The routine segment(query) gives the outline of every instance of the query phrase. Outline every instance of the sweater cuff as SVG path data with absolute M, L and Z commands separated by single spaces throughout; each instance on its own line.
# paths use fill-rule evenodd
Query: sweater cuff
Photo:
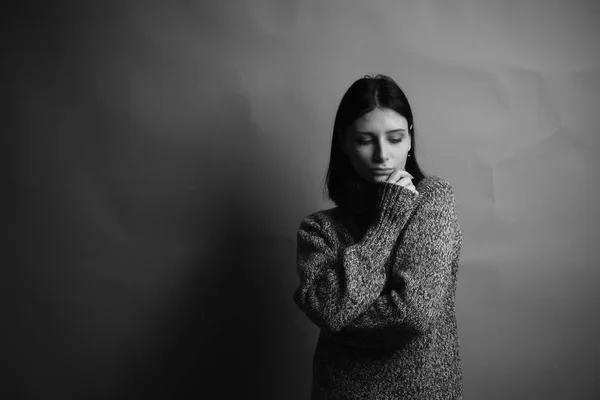
M 376 264 L 383 263 L 388 253 L 393 246 L 410 215 L 418 194 L 399 185 L 391 183 L 384 182 L 378 187 L 376 199 L 376 206 L 377 210 L 381 211 L 377 224 L 367 231 L 363 241 L 368 256 L 372 258 Z
M 376 209 L 382 211 L 382 216 L 390 219 L 395 222 L 399 220 L 401 216 L 409 211 L 418 194 L 397 184 L 386 182 L 381 182 L 378 188 L 376 198 Z

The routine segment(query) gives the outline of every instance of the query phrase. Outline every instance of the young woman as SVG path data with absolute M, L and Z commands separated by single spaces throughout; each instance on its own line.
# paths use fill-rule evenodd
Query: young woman
M 343 96 L 335 119 L 329 168 L 326 181 L 329 197 L 337 207 L 312 213 L 301 222 L 297 234 L 297 269 L 301 283 L 294 293 L 295 303 L 320 330 L 313 360 L 312 399 L 462 399 L 462 374 L 454 303 L 462 235 L 455 208 L 455 198 L 451 185 L 443 178 L 424 175 L 416 160 L 412 111 L 405 95 L 395 82 L 387 76 L 364 77 L 356 81 Z

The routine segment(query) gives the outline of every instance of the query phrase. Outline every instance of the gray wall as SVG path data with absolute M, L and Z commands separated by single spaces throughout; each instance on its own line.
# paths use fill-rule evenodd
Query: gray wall
M 414 108 L 420 159 L 426 172 L 447 178 L 454 185 L 464 237 L 457 302 L 466 399 L 590 399 L 599 397 L 599 263 L 595 253 L 598 248 L 600 139 L 597 120 L 600 101 L 600 9 L 596 1 L 304 1 L 237 1 L 221 2 L 118 1 L 52 6 L 25 2 L 2 18 L 11 43 L 5 63 L 6 131 L 9 184 L 16 189 L 16 209 L 5 226 L 15 241 L 16 261 L 3 269 L 4 301 L 3 398 L 177 398 L 183 391 L 198 395 L 218 389 L 220 398 L 307 399 L 317 330 L 294 305 L 296 229 L 303 216 L 331 205 L 321 197 L 335 110 L 344 90 L 365 73 L 389 73 L 405 88 Z

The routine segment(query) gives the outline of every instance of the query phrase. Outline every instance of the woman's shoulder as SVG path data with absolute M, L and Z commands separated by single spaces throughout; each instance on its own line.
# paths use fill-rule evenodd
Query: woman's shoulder
M 428 175 L 419 182 L 417 186 L 417 191 L 419 187 L 420 188 L 425 191 L 434 191 L 439 190 L 443 191 L 452 190 L 452 186 L 448 179 L 440 176 L 434 175 Z
M 326 243 L 329 248 L 334 249 L 343 241 L 348 239 L 348 231 L 345 225 L 343 216 L 341 210 L 337 207 L 333 207 L 316 211 L 309 214 L 301 220 L 297 230 L 298 238 L 302 238 L 305 240 L 310 237 L 318 237 Z
M 416 190 L 420 193 L 417 199 L 416 209 L 428 210 L 454 209 L 456 203 L 454 191 L 452 186 L 448 179 L 435 175 L 425 176 L 416 186 Z
M 339 223 L 343 213 L 340 207 L 335 207 L 327 208 L 314 211 L 310 213 L 303 218 L 301 222 L 301 226 L 312 226 L 324 228 L 329 228 L 333 229 Z
M 452 186 L 448 179 L 439 176 L 433 175 L 424 177 L 417 185 L 415 189 L 419 192 L 420 196 L 423 200 L 440 199 L 449 199 L 454 197 L 454 191 Z
M 417 190 L 423 190 L 418 197 L 420 203 L 417 209 L 420 209 L 421 214 L 428 217 L 433 215 L 440 219 L 444 219 L 447 221 L 453 221 L 457 229 L 461 242 L 462 240 L 462 233 L 458 218 L 457 204 L 454 191 L 448 179 L 437 176 L 428 176 L 419 183 Z

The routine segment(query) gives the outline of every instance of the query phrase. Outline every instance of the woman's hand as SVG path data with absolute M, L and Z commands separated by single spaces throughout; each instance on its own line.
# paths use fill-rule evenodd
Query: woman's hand
M 413 176 L 405 170 L 394 170 L 388 177 L 386 181 L 387 182 L 399 185 L 404 187 L 418 194 L 418 192 L 412 182 Z

